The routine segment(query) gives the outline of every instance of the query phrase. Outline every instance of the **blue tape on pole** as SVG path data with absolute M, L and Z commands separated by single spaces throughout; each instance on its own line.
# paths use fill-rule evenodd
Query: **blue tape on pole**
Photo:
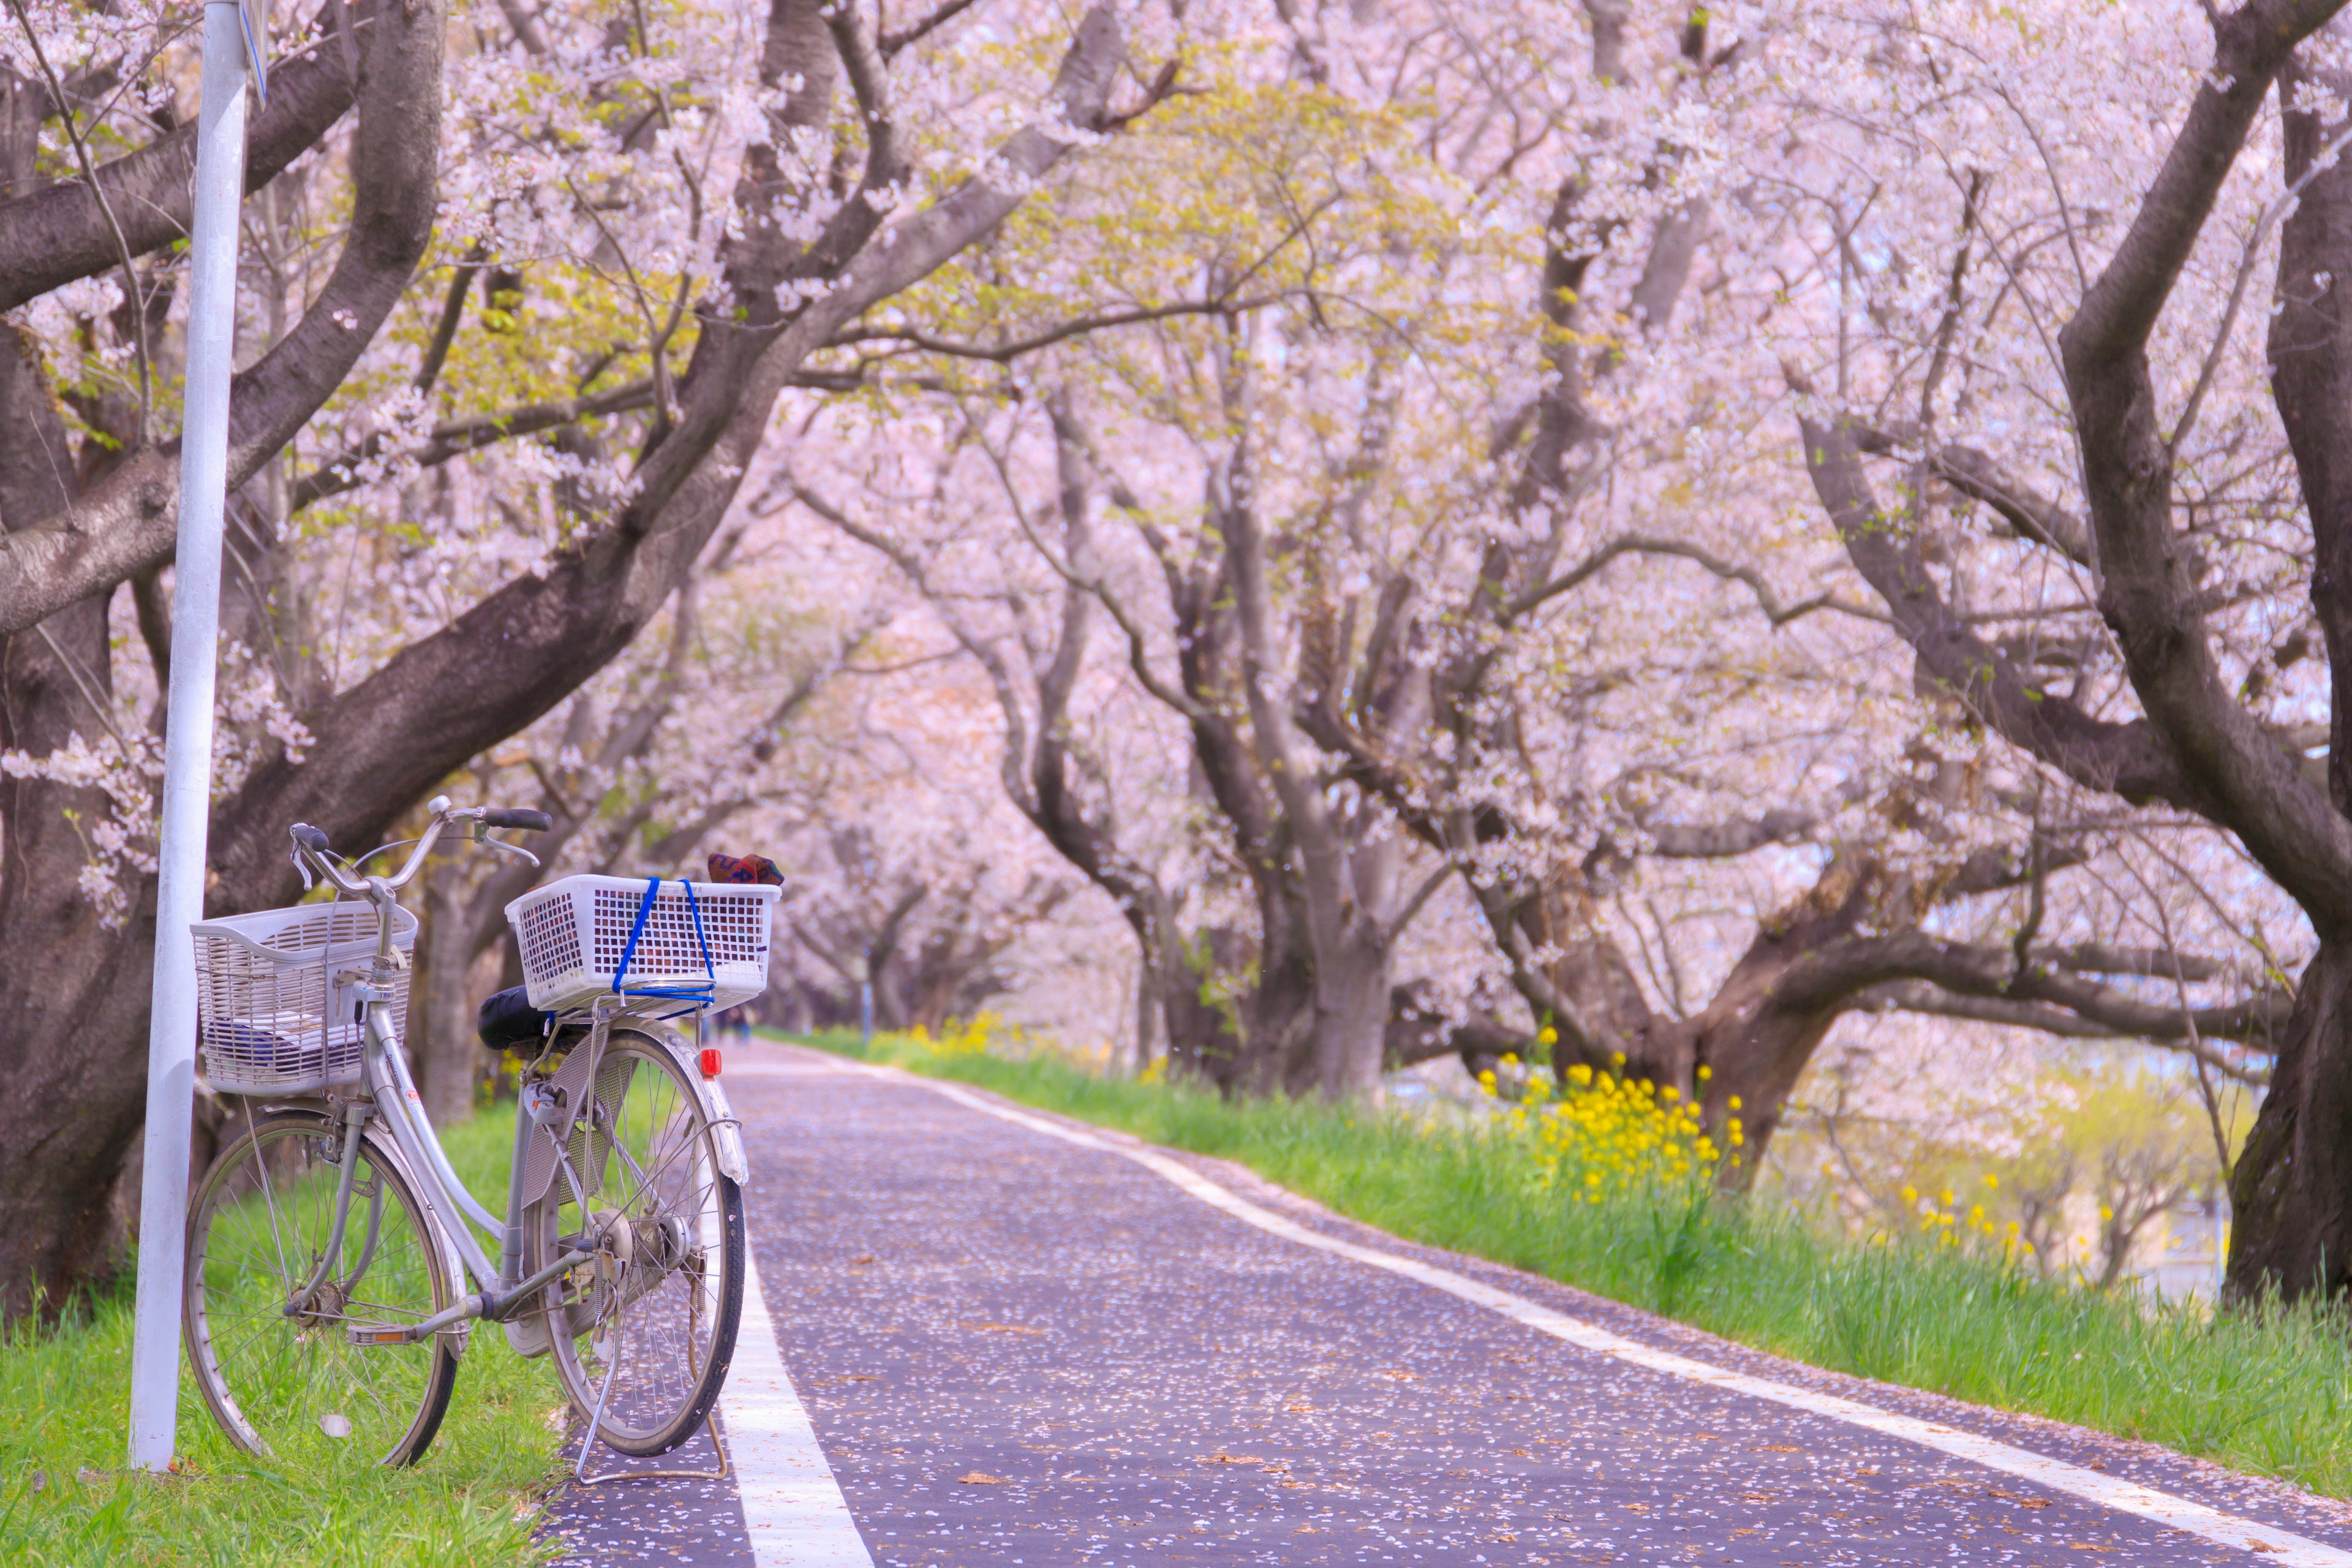
M 244 39 L 248 65 L 254 75 L 260 107 L 266 110 L 268 105 L 268 69 L 266 58 L 258 46 L 252 26 L 249 13 L 246 5 L 240 2 L 237 8 L 240 26 Z

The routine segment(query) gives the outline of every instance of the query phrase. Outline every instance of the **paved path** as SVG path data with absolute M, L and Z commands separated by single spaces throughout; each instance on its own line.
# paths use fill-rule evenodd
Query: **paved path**
M 2144 1447 L 1799 1367 L 1517 1272 L 1412 1246 L 1312 1207 L 1234 1170 L 1013 1110 L 958 1089 L 881 1075 L 795 1049 L 730 1051 L 726 1075 L 751 1142 L 751 1231 L 773 1341 L 745 1346 L 724 1412 L 742 1484 L 643 1480 L 565 1493 L 553 1506 L 577 1563 L 836 1564 L 1427 1563 L 2259 1563 L 2352 1568 L 2352 1510 Z

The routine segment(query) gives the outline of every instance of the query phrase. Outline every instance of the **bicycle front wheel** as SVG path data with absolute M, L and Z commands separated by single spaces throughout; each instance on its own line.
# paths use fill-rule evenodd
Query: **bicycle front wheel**
M 740 1187 L 719 1169 L 712 1130 L 694 1087 L 670 1052 L 650 1036 L 615 1029 L 594 1072 L 593 1093 L 575 1118 L 565 1148 L 573 1180 L 558 1172 L 548 1196 L 526 1217 L 526 1272 L 532 1272 L 570 1247 L 592 1247 L 598 1254 L 548 1288 L 546 1320 L 553 1363 L 583 1418 L 598 1418 L 598 1436 L 621 1452 L 643 1457 L 668 1452 L 691 1437 L 725 1381 L 740 1320 L 744 1274 L 744 1220 Z
M 411 1344 L 354 1345 L 351 1328 L 416 1323 L 455 1303 L 454 1282 L 432 1220 L 394 1157 L 366 1136 L 356 1145 L 343 1234 L 334 1236 L 344 1141 L 341 1124 L 315 1112 L 278 1112 L 253 1123 L 220 1153 L 203 1180 L 191 1210 L 184 1300 L 184 1340 L 204 1400 L 234 1443 L 256 1457 L 283 1460 L 362 1458 L 386 1466 L 411 1463 L 423 1454 L 445 1416 L 457 1373 L 457 1356 L 446 1335 Z

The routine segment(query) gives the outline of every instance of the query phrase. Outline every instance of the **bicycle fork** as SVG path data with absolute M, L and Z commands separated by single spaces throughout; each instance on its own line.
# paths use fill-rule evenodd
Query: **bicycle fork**
M 285 1318 L 296 1318 L 310 1310 L 320 1289 L 333 1271 L 346 1234 L 359 1147 L 371 1108 L 363 1102 L 351 1102 L 344 1107 L 345 1130 L 341 1147 L 340 1168 L 331 1233 L 310 1278 L 281 1310 Z M 374 1227 L 373 1214 L 367 1254 L 372 1257 Z M 360 1269 L 353 1270 L 353 1282 L 365 1267 L 364 1257 Z

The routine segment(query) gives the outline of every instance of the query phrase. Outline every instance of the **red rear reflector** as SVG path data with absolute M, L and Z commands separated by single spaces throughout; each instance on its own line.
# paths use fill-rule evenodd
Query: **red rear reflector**
M 721 1052 L 716 1048 L 705 1048 L 700 1053 L 700 1073 L 707 1079 L 714 1079 L 719 1075 L 721 1067 Z

